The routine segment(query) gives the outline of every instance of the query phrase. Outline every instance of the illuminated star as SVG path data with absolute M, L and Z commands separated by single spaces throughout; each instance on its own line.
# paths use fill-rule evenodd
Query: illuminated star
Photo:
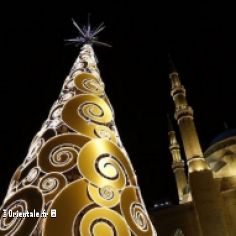
M 83 26 L 82 28 L 78 25 L 76 21 L 72 18 L 73 25 L 75 26 L 79 33 L 79 36 L 78 36 L 74 38 L 65 40 L 67 43 L 67 45 L 74 45 L 77 47 L 84 44 L 90 44 L 90 45 L 94 44 L 102 46 L 110 47 L 112 46 L 108 44 L 103 42 L 98 41 L 98 37 L 97 36 L 105 27 L 104 23 L 101 23 L 98 27 L 94 28 L 91 28 L 90 22 L 88 17 L 88 22 L 87 26 Z

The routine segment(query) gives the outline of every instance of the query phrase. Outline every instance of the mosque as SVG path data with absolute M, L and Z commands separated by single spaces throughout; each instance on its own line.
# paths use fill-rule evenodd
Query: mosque
M 168 133 L 169 137 L 169 149 L 173 159 L 172 167 L 176 182 L 178 193 L 179 205 L 173 205 L 166 204 L 166 207 L 158 208 L 152 213 L 152 218 L 158 235 L 163 236 L 197 236 L 201 235 L 208 236 L 215 236 L 236 235 L 236 129 L 227 130 L 213 139 L 209 147 L 203 153 L 199 141 L 193 118 L 193 110 L 188 104 L 186 97 L 186 91 L 180 80 L 179 75 L 172 61 L 171 64 L 171 71 L 169 75 L 171 86 L 171 93 L 175 106 L 175 118 L 178 124 L 182 140 L 185 157 L 181 157 L 180 146 L 176 136 L 176 133 L 170 120 Z

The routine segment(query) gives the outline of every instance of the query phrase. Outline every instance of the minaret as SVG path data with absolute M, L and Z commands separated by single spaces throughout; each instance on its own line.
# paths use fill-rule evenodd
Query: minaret
M 173 127 L 170 117 L 168 115 L 168 127 L 169 145 L 169 149 L 171 153 L 173 159 L 172 168 L 174 173 L 177 186 L 179 201 L 180 204 L 185 202 L 183 200 L 184 193 L 185 188 L 186 190 L 187 185 L 187 181 L 185 171 L 185 164 L 181 157 L 180 148 L 179 144 L 176 137 L 176 134 Z
M 74 25 L 81 35 L 67 42 L 82 46 L 78 57 L 65 81 L 59 97 L 53 105 L 48 117 L 41 129 L 34 138 L 30 146 L 28 154 L 13 176 L 6 197 L 0 210 L 0 236 L 7 235 L 17 235 L 70 236 L 74 235 L 91 236 L 102 236 L 117 235 L 128 236 L 135 235 L 152 236 L 156 235 L 142 199 L 133 167 L 127 154 L 120 140 L 114 120 L 114 113 L 111 105 L 104 91 L 104 84 L 101 78 L 93 48 L 93 44 L 107 46 L 107 44 L 97 41 L 97 34 L 104 29 L 103 23 L 97 28 L 92 30 L 89 24 L 82 28 L 73 20 Z M 8 215 L 10 210 L 21 212 L 37 213 L 36 217 L 12 218 Z
M 186 91 L 184 87 L 180 82 L 178 73 L 171 59 L 170 58 L 171 72 L 169 76 L 171 80 L 171 95 L 173 99 L 175 106 L 175 119 L 177 120 L 180 130 L 181 136 L 183 140 L 184 149 L 186 158 L 188 162 L 189 172 L 200 171 L 200 170 L 209 169 L 208 165 L 203 157 L 203 153 L 200 144 L 193 119 L 193 110 L 188 104 L 186 98 Z
M 228 235 L 226 227 L 225 218 L 223 214 L 223 202 L 220 195 L 219 188 L 216 182 L 213 178 L 213 175 L 203 155 L 193 118 L 193 109 L 188 104 L 186 97 L 186 91 L 180 80 L 179 75 L 171 59 L 170 60 L 171 71 L 169 75 L 171 83 L 171 93 L 175 106 L 175 117 L 178 123 L 186 157 L 188 166 L 189 178 L 189 182 L 193 200 L 198 217 L 199 224 L 202 235 L 207 236 L 212 235 L 217 236 Z

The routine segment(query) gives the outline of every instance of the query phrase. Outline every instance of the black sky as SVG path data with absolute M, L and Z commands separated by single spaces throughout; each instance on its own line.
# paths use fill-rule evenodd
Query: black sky
M 168 65 L 167 54 L 171 53 L 187 90 L 188 100 L 194 109 L 196 124 L 204 151 L 212 139 L 224 129 L 223 122 L 227 122 L 230 128 L 235 128 L 236 113 L 235 108 L 236 101 L 235 84 L 235 63 L 236 47 L 234 34 L 236 29 L 236 17 L 230 12 L 230 6 L 222 6 L 215 3 L 185 5 L 169 4 L 165 6 L 152 4 L 145 1 L 133 4 L 124 1 L 117 3 L 111 1 L 106 3 L 98 2 L 94 5 L 91 1 L 65 1 L 54 5 L 40 3 L 10 4 L 1 8 L 5 15 L 1 21 L 1 83 L 0 88 L 1 110 L 1 127 L 0 187 L 1 201 L 4 196 L 11 177 L 17 166 L 21 164 L 27 152 L 31 140 L 46 118 L 52 103 L 56 100 L 64 80 L 78 53 L 78 49 L 64 46 L 64 39 L 74 37 L 76 32 L 71 23 L 70 17 L 74 17 L 78 22 L 85 23 L 88 11 L 92 14 L 91 21 L 95 26 L 103 20 L 107 27 L 100 37 L 102 41 L 112 44 L 114 48 L 95 48 L 102 77 L 106 85 L 106 91 L 115 110 L 117 124 L 121 137 L 136 170 L 145 201 L 149 207 L 156 201 L 164 199 L 176 200 L 176 192 L 174 179 L 171 168 L 171 157 L 168 151 L 166 112 L 173 112 L 173 106 L 169 93 Z

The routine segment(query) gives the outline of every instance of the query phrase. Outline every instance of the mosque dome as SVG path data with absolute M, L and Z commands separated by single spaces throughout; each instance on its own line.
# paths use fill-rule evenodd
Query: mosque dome
M 210 146 L 216 143 L 226 139 L 230 137 L 236 136 L 236 129 L 228 129 L 218 135 L 211 141 Z
M 217 178 L 222 178 L 234 176 L 236 175 L 236 129 L 231 129 L 225 131 L 217 136 L 211 141 L 210 145 L 205 152 L 204 155 L 210 167 L 213 171 L 214 176 Z

